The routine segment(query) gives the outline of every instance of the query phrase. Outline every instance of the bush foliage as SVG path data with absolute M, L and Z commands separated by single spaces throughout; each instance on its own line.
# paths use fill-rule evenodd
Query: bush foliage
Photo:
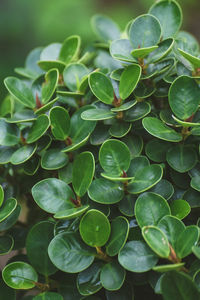
M 152 294 L 152 299 L 179 300 L 200 299 L 200 260 L 199 231 L 200 185 L 199 145 L 200 127 L 200 88 L 199 83 L 200 69 L 199 44 L 192 35 L 184 31 L 179 31 L 182 23 L 182 11 L 175 1 L 161 0 L 153 5 L 147 13 L 129 22 L 122 33 L 113 21 L 102 15 L 93 16 L 92 24 L 99 40 L 82 51 L 80 36 L 70 36 L 62 43 L 53 43 L 44 48 L 37 48 L 30 52 L 23 68 L 14 69 L 20 77 L 7 77 L 4 82 L 9 94 L 0 104 L 0 154 L 1 174 L 0 197 L 0 256 L 11 252 L 11 257 L 2 271 L 2 279 L 0 283 L 0 292 L 4 299 L 64 300 L 133 299 L 143 299 Z M 26 296 L 29 289 L 33 289 L 34 296 Z

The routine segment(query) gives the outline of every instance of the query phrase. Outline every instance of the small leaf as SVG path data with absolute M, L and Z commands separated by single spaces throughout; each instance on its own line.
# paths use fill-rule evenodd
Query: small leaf
M 2 185 L 0 185 L 0 208 L 2 206 L 4 199 L 4 191 Z
M 146 192 L 139 196 L 136 202 L 135 207 L 135 213 L 137 222 L 141 228 L 142 227 L 152 225 L 157 225 L 160 220 L 165 216 L 170 214 L 170 210 L 169 206 L 167 202 L 164 198 L 157 194 L 150 192 Z
M 38 182 L 38 183 L 33 186 L 32 191 L 33 198 L 40 208 L 50 213 L 56 213 L 62 210 L 73 208 L 74 206 L 71 200 L 69 199 L 73 198 L 75 198 L 74 194 L 71 189 L 67 184 L 62 181 L 55 178 L 48 178 Z
M 192 188 L 198 191 L 200 191 L 200 175 L 192 177 L 191 182 L 190 184 Z
M 70 130 L 70 119 L 68 111 L 64 108 L 60 106 L 55 106 L 57 107 L 54 107 L 50 110 L 49 115 L 51 125 L 51 129 L 52 133 L 56 139 L 60 140 L 64 140 L 68 137 Z
M 180 199 L 176 199 L 178 200 L 173 200 L 170 206 L 171 211 L 172 215 L 177 217 L 179 219 L 183 219 L 190 213 L 191 209 L 189 203 L 187 201 Z
M 10 216 L 17 206 L 17 200 L 13 198 L 9 198 L 5 200 L 4 200 L 3 204 L 0 209 L 0 222 L 4 221 L 6 219 Z
M 185 228 L 177 238 L 175 245 L 175 251 L 178 257 L 181 259 L 187 256 L 192 252 L 192 248 L 197 242 L 199 238 L 199 231 L 198 227 L 194 225 L 190 225 Z
M 74 92 L 79 91 L 80 86 L 81 82 L 84 77 L 84 76 L 88 75 L 89 71 L 83 64 L 77 63 L 72 63 L 68 65 L 67 65 L 64 70 L 63 73 L 63 79 L 65 84 L 69 89 L 70 91 Z
M 50 170 L 56 170 L 64 167 L 69 161 L 69 160 L 68 156 L 59 149 L 55 149 L 51 148 L 43 153 L 41 161 L 41 166 L 43 169 Z
M 2 119 L 0 121 L 0 133 L 1 131 L 0 138 L 0 145 L 7 146 L 13 146 L 17 144 L 18 144 L 19 140 L 20 134 L 19 128 L 15 125 L 7 123 Z
M 161 37 L 161 28 L 158 19 L 151 15 L 147 14 L 143 15 L 136 18 L 131 25 L 129 33 L 131 43 L 132 43 L 135 49 L 140 48 L 145 48 L 157 45 Z
M 120 79 L 119 92 L 121 99 L 123 100 L 129 97 L 130 94 L 132 93 L 136 86 L 140 78 L 141 74 L 141 68 L 139 65 L 135 64 L 132 65 L 127 67 L 123 72 Z
M 163 258 L 168 258 L 170 254 L 170 250 L 169 243 L 166 236 L 158 227 L 154 226 L 146 226 L 142 228 L 142 234 L 145 240 L 152 250 L 159 256 Z
M 3 269 L 2 274 L 3 279 L 8 286 L 14 289 L 30 289 L 34 287 L 35 287 L 35 283 L 37 282 L 38 278 L 37 274 L 33 268 L 29 264 L 22 262 L 14 262 L 9 264 Z
M 6 87 L 12 96 L 14 96 L 19 102 L 25 106 L 33 109 L 36 105 L 36 103 L 32 93 L 28 86 L 21 80 L 15 77 L 7 77 L 4 81 Z
M 100 274 L 100 279 L 103 287 L 107 290 L 114 291 L 120 289 L 124 282 L 125 278 L 126 272 L 117 262 L 113 261 L 113 262 L 107 264 L 103 266 L 103 267 Z
M 91 265 L 94 260 L 94 253 L 92 248 L 83 243 L 79 237 L 76 233 L 70 233 L 64 232 L 55 236 L 49 245 L 48 250 L 49 256 L 51 260 L 56 267 L 62 271 L 69 273 L 77 273 L 82 271 L 86 269 Z
M 83 205 L 80 207 L 73 208 L 65 210 L 64 210 L 57 212 L 54 216 L 54 218 L 59 219 L 63 219 L 67 220 L 79 217 L 80 216 L 87 211 L 90 206 L 88 205 Z
M 29 131 L 28 136 L 26 140 L 27 143 L 29 144 L 34 142 L 38 140 L 47 130 L 50 124 L 50 122 L 48 116 L 44 114 L 43 114 L 39 116 L 33 124 Z
M 11 159 L 10 157 L 10 162 L 14 165 L 16 165 L 21 164 L 25 162 L 32 157 L 35 152 L 37 148 L 37 145 L 26 145 L 20 148 L 12 154 Z
M 85 151 L 87 152 L 83 152 L 77 156 L 73 164 L 72 180 L 72 184 L 75 192 L 79 197 L 82 197 L 87 191 L 92 181 L 94 175 L 95 167 L 95 162 L 93 154 L 91 152 Z
M 110 46 L 110 53 L 113 58 L 116 59 L 127 62 L 136 62 L 136 60 L 131 56 L 131 52 L 133 48 L 133 47 L 128 39 L 119 39 L 113 41 Z
M 133 272 L 140 273 L 148 271 L 155 266 L 158 260 L 158 256 L 142 241 L 129 241 L 123 248 L 120 252 L 118 256 L 119 263 L 127 270 Z
M 95 32 L 100 38 L 107 42 L 120 38 L 120 31 L 117 24 L 114 22 L 109 18 L 105 16 L 101 15 L 98 14 L 98 15 L 93 16 L 92 21 L 92 25 Z
M 81 219 L 79 228 L 81 236 L 85 243 L 93 247 L 100 247 L 104 245 L 107 241 L 110 235 L 110 224 L 106 216 L 101 212 L 97 210 L 93 209 L 87 212 Z
M 130 152 L 127 146 L 122 142 L 117 140 L 111 139 L 106 141 L 102 144 L 102 145 L 99 152 L 99 160 L 102 167 L 105 171 L 107 173 L 111 175 L 119 175 L 117 176 L 123 175 L 123 170 L 125 173 L 128 169 L 130 164 L 131 157 L 130 156 Z
M 12 249 L 14 245 L 14 241 L 12 237 L 13 236 L 7 235 L 3 235 L 5 236 L 0 236 L 0 255 L 4 255 L 9 253 Z
M 81 118 L 84 120 L 94 121 L 103 120 L 113 119 L 116 115 L 111 111 L 106 109 L 95 108 L 97 109 L 90 109 L 85 111 L 81 114 Z
M 110 80 L 107 76 L 102 73 L 98 72 L 94 72 L 90 74 L 89 78 L 89 82 L 90 88 L 92 92 L 98 99 L 104 103 L 108 104 L 112 104 L 112 103 L 114 99 L 114 92 L 112 84 Z
M 61 46 L 59 57 L 59 60 L 65 63 L 66 64 L 70 63 L 72 60 L 76 59 L 79 53 L 81 41 L 80 37 L 76 35 L 73 35 L 69 37 L 63 42 L 62 48 Z
M 59 73 L 57 69 L 52 69 L 46 73 L 45 77 L 45 81 L 42 86 L 42 103 L 45 104 L 50 100 L 54 93 L 58 82 L 59 77 Z
M 63 300 L 63 298 L 60 294 L 53 292 L 46 292 L 42 293 L 34 297 L 33 300 Z

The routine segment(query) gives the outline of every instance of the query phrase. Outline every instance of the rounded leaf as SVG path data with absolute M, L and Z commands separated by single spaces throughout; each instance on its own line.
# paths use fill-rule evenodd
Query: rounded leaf
M 37 148 L 37 145 L 26 145 L 20 148 L 12 154 L 11 159 L 10 157 L 10 162 L 14 165 L 16 165 L 21 164 L 25 162 L 32 157 L 35 152 Z
M 127 67 L 123 72 L 120 78 L 119 91 L 120 96 L 122 100 L 123 100 L 129 97 L 130 94 L 132 93 L 136 86 L 140 78 L 141 74 L 141 68 L 139 65 L 135 64 L 132 65 Z
M 97 210 L 93 209 L 91 210 L 90 210 L 82 217 L 79 228 L 81 236 L 85 243 L 93 247 L 100 247 L 104 245 L 107 241 L 110 235 L 111 227 L 110 229 L 110 224 L 106 216 L 101 212 Z
M 41 163 L 42 168 L 48 170 L 54 170 L 59 169 L 63 167 L 67 164 L 69 160 L 68 156 L 59 149 L 52 149 L 54 148 L 46 150 L 42 156 Z
M 17 200 L 13 198 L 9 198 L 9 199 L 4 200 L 3 204 L 0 209 L 0 222 L 4 221 L 7 217 L 8 218 L 15 209 L 17 206 Z
M 189 203 L 187 201 L 180 199 L 175 199 L 177 200 L 173 200 L 170 206 L 171 211 L 172 215 L 178 218 L 179 219 L 183 219 L 190 213 L 191 209 Z
M 14 289 L 30 289 L 34 287 L 38 279 L 38 276 L 34 269 L 29 264 L 22 262 L 14 262 L 9 264 L 3 269 L 2 274 L 3 279 L 8 286 Z
M 75 35 L 68 37 L 63 43 L 63 44 L 60 50 L 59 56 L 59 60 L 60 60 L 66 64 L 67 64 L 77 57 L 77 56 L 79 53 L 81 41 L 80 37 L 76 35 Z
M 120 31 L 117 24 L 114 22 L 109 18 L 103 15 L 98 14 L 92 17 L 92 25 L 95 32 L 100 38 L 107 42 L 110 41 L 120 38 Z
M 60 294 L 53 292 L 46 292 L 42 293 L 34 297 L 33 300 L 63 300 L 63 298 Z
M 28 136 L 26 140 L 27 144 L 32 143 L 38 140 L 47 130 L 50 124 L 50 122 L 48 116 L 43 114 L 44 115 L 40 115 L 33 124 L 29 131 Z
M 198 227 L 194 225 L 190 225 L 185 228 L 184 231 L 181 232 L 177 238 L 175 245 L 175 251 L 178 257 L 181 259 L 189 255 L 192 251 L 192 247 L 195 246 L 198 241 L 199 237 L 199 229 Z
M 50 69 L 45 75 L 45 81 L 42 85 L 42 89 L 41 93 L 42 99 L 41 99 L 43 104 L 46 104 L 50 100 L 54 93 L 58 82 L 59 77 L 59 73 L 57 69 Z
M 113 262 L 107 264 L 103 266 L 103 267 L 100 274 L 100 279 L 103 287 L 107 290 L 113 291 L 116 290 L 120 289 L 124 282 L 125 278 L 126 272 L 117 262 L 113 261 Z
M 79 90 L 81 82 L 84 76 L 88 75 L 89 71 L 83 64 L 77 63 L 72 63 L 68 65 L 67 65 L 64 70 L 63 73 L 63 79 L 65 84 L 69 89 L 70 91 L 75 92 Z
M 100 72 L 94 72 L 90 74 L 89 79 L 89 85 L 92 92 L 98 99 L 104 103 L 108 104 L 112 104 L 112 103 L 114 99 L 114 92 L 112 84 L 110 80 L 107 76 Z
M 56 139 L 60 140 L 64 140 L 68 137 L 70 129 L 70 119 L 68 111 L 65 108 L 58 106 L 51 108 L 49 115 L 51 125 L 51 129 L 52 133 Z

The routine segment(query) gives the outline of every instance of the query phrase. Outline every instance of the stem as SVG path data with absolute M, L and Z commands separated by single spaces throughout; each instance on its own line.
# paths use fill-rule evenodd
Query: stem
M 110 262 L 111 260 L 111 259 L 107 254 L 102 251 L 101 247 L 95 246 L 97 253 L 96 257 L 100 259 L 105 261 L 106 262 Z
M 189 130 L 189 127 L 183 127 L 181 133 L 184 141 L 185 140 L 186 140 L 187 137 L 191 134 Z
M 40 289 L 42 291 L 48 291 L 50 287 L 49 284 L 44 283 L 46 284 L 43 283 L 35 282 L 34 283 L 38 289 Z
M 170 254 L 168 258 L 168 259 L 174 263 L 180 263 L 181 261 L 177 256 L 174 250 L 170 244 L 169 243 L 170 250 Z

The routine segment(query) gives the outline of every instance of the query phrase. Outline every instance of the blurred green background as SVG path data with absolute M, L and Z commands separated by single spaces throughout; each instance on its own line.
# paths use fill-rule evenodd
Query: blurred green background
M 26 56 L 31 49 L 38 46 L 45 46 L 52 42 L 62 42 L 68 35 L 75 34 L 81 35 L 84 45 L 95 38 L 90 25 L 90 17 L 96 13 L 103 13 L 113 18 L 120 26 L 123 29 L 128 21 L 135 17 L 139 14 L 146 13 L 148 9 L 155 0 L 0 0 L 0 100 L 5 95 L 6 91 L 3 85 L 3 79 L 7 76 L 14 74 L 13 67 L 20 67 L 24 65 L 24 61 Z M 183 29 L 186 29 L 195 35 L 200 41 L 200 0 L 183 0 L 178 2 L 182 5 L 184 18 Z

